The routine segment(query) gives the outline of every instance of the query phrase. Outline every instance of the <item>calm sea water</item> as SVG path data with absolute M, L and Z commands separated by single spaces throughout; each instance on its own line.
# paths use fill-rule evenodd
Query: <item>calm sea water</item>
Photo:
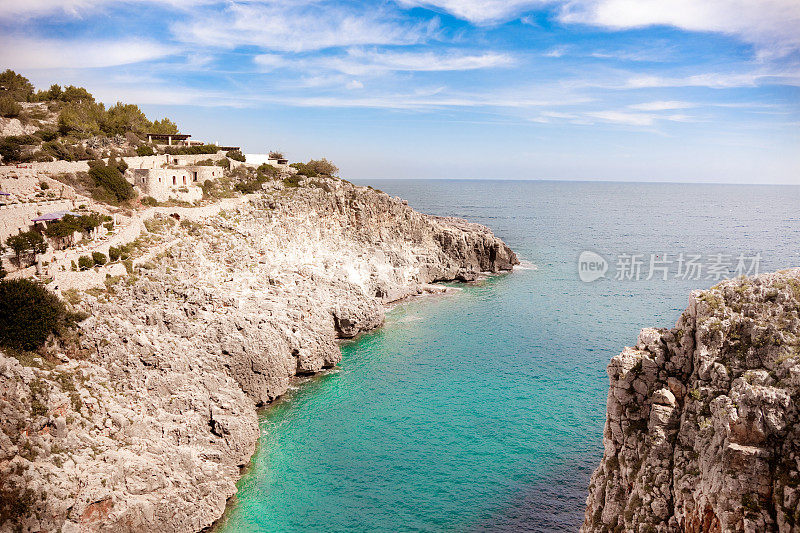
M 634 272 L 621 254 L 642 254 L 641 278 L 648 276 L 650 254 L 673 261 L 680 254 L 725 254 L 715 262 L 735 268 L 740 253 L 749 260 L 760 252 L 762 272 L 800 265 L 800 187 L 493 181 L 369 181 L 372 186 L 402 197 L 421 212 L 462 217 L 488 225 L 524 259 L 529 267 L 467 287 L 455 295 L 422 298 L 399 306 L 389 314 L 385 328 L 344 346 L 342 365 L 330 373 L 313 378 L 263 413 L 260 446 L 218 531 L 575 531 L 582 520 L 588 478 L 601 456 L 607 378 L 604 370 L 610 358 L 635 340 L 641 326 L 671 327 L 686 304 L 690 289 L 715 285 L 715 279 L 679 279 L 676 264 L 656 263 L 668 269 L 666 282 L 661 271 L 652 280 L 614 280 L 617 260 L 626 273 Z M 576 260 L 584 249 L 599 253 L 610 262 L 607 277 L 590 284 L 579 281 Z M 714 260 L 702 257 L 704 269 Z

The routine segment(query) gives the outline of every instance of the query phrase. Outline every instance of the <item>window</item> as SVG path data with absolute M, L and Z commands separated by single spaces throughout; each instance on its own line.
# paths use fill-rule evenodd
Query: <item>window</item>
M 173 185 L 177 185 L 176 176 L 172 176 Z
M 197 171 L 194 171 L 193 174 L 193 181 L 196 182 L 198 178 L 198 174 Z

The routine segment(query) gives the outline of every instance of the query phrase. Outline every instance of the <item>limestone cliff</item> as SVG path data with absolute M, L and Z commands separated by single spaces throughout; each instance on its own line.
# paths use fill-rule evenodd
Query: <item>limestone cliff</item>
M 163 218 L 150 225 L 151 232 L 141 248 L 164 250 L 127 278 L 109 280 L 108 289 L 66 294 L 76 308 L 89 314 L 69 351 L 56 352 L 54 360 L 32 359 L 23 364 L 15 357 L 0 353 L 0 531 L 196 531 L 211 525 L 222 513 L 243 465 L 247 464 L 259 437 L 256 408 L 285 393 L 293 376 L 314 373 L 337 364 L 340 358 L 336 337 L 349 337 L 382 324 L 384 303 L 427 290 L 435 280 L 473 280 L 482 272 L 508 270 L 518 262 L 513 252 L 484 226 L 418 214 L 397 198 L 338 180 L 316 179 L 295 187 L 268 192 L 248 204 L 200 223 Z
M 709 290 L 693 292 L 689 305 L 672 330 L 644 329 L 639 335 L 638 344 L 613 358 L 607 370 L 610 379 L 602 463 L 591 478 L 583 531 L 675 531 L 698 532 L 741 531 L 755 532 L 772 531 L 790 532 L 800 530 L 800 428 L 798 412 L 800 393 L 800 268 L 777 273 L 726 281 Z

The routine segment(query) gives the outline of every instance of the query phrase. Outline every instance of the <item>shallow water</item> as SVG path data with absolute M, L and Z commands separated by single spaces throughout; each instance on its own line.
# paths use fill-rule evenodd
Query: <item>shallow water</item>
M 488 225 L 530 265 L 447 295 L 416 299 L 391 310 L 384 328 L 343 346 L 343 361 L 336 370 L 309 380 L 263 413 L 260 446 L 218 531 L 574 531 L 581 522 L 589 475 L 601 457 L 608 360 L 635 339 L 641 326 L 671 327 L 686 304 L 690 289 L 715 285 L 716 279 L 675 279 L 673 264 L 666 280 L 612 280 L 618 254 L 643 254 L 643 278 L 647 276 L 650 254 L 722 253 L 733 256 L 761 254 L 761 272 L 800 265 L 800 187 L 546 182 L 413 180 L 369 182 L 373 186 L 402 197 L 421 212 L 462 217 Z M 576 260 L 583 249 L 600 253 L 610 262 L 608 277 L 589 284 L 579 281 Z

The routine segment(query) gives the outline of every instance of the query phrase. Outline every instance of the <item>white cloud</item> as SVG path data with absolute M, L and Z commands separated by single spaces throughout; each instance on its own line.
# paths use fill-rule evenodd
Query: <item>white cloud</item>
M 367 51 L 359 49 L 350 49 L 345 57 L 325 58 L 318 60 L 328 68 L 352 75 L 358 75 L 386 71 L 458 71 L 502 67 L 511 65 L 514 61 L 509 55 L 491 52 L 479 54 L 421 52 L 395 52 Z
M 517 14 L 525 9 L 535 6 L 551 3 L 547 0 L 398 0 L 399 4 L 408 7 L 424 7 L 442 10 L 452 14 L 457 17 L 479 24 L 488 24 L 512 18 Z
M 721 89 L 743 87 L 756 87 L 769 84 L 791 85 L 800 86 L 800 72 L 782 71 L 763 71 L 759 72 L 733 73 L 706 73 L 682 77 L 666 77 L 650 75 L 634 76 L 626 80 L 620 88 L 631 89 L 681 87 L 703 87 Z
M 351 90 L 355 90 L 364 88 L 364 84 L 361 82 L 357 80 L 352 80 L 346 84 L 346 88 Z
M 737 36 L 743 40 L 757 46 L 763 55 L 780 55 L 800 48 L 800 3 L 796 0 L 704 0 L 575 0 L 564 4 L 560 19 L 564 22 L 589 24 L 615 29 L 639 28 L 655 25 L 667 25 L 690 31 L 723 33 Z
M 442 10 L 476 24 L 489 24 L 513 19 L 531 8 L 548 5 L 560 8 L 559 18 L 561 22 L 586 24 L 619 30 L 657 25 L 667 25 L 690 31 L 723 33 L 733 35 L 756 46 L 760 58 L 779 56 L 800 48 L 800 2 L 796 0 L 538 0 L 399 0 L 400 4 L 406 6 L 419 6 Z
M 637 104 L 629 105 L 628 108 L 642 111 L 661 111 L 692 108 L 695 104 L 679 101 L 654 101 L 652 102 L 648 102 Z
M 590 112 L 586 114 L 589 116 L 607 122 L 636 126 L 652 126 L 656 118 L 653 114 L 634 113 L 615 111 L 599 111 L 597 112 Z
M 67 67 L 72 68 L 95 68 L 129 64 L 160 58 L 175 53 L 175 49 L 151 42 L 131 39 L 115 41 L 77 41 L 37 39 L 15 36 L 5 36 L 0 38 L 0 63 L 19 70 L 30 69 L 51 69 Z
M 231 3 L 220 12 L 214 13 L 204 10 L 191 20 L 178 22 L 173 27 L 174 38 L 182 41 L 202 45 L 229 48 L 246 45 L 255 46 L 273 50 L 298 52 L 336 47 L 364 45 L 406 45 L 420 43 L 437 30 L 436 20 L 425 24 L 399 20 L 380 9 L 368 11 L 350 9 L 346 7 L 322 3 L 283 3 L 263 2 L 259 3 L 239 4 Z

